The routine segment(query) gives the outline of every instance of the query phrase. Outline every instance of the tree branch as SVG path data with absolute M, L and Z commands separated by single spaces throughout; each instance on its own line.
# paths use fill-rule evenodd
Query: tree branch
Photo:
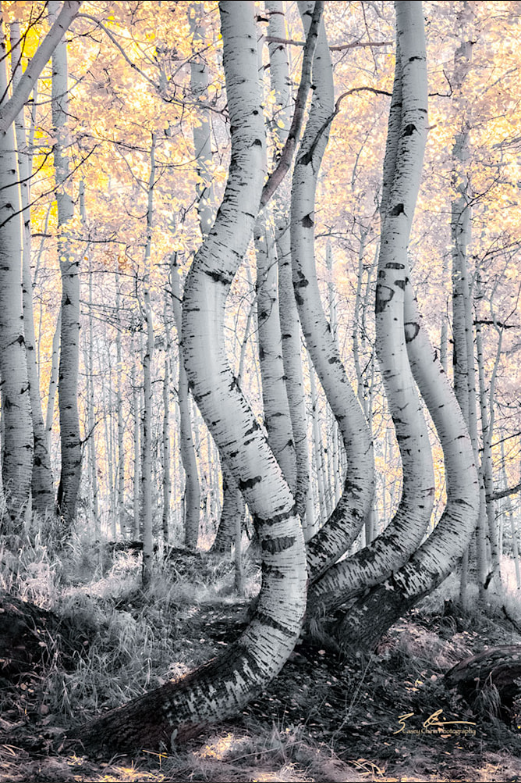
M 273 172 L 269 176 L 264 186 L 259 207 L 263 208 L 269 201 L 289 170 L 302 126 L 306 103 L 311 83 L 312 64 L 317 43 L 319 26 L 322 15 L 324 4 L 321 0 L 316 0 L 311 23 L 304 47 L 301 77 L 295 103 L 295 107 L 292 121 L 288 136 L 277 165 Z
M 332 51 L 342 51 L 353 48 L 372 47 L 380 47 L 393 45 L 393 42 L 388 41 L 378 42 L 367 42 L 358 41 L 350 43 L 335 45 L 330 45 L 329 48 Z M 277 43 L 298 46 L 305 46 L 305 42 L 292 39 L 281 38 L 274 36 L 266 36 L 265 40 L 269 43 Z
M 38 48 L 34 56 L 31 60 L 13 93 L 12 97 L 3 104 L 0 109 L 0 133 L 4 133 L 14 121 L 27 101 L 36 81 L 68 28 L 78 14 L 81 4 L 81 0 L 65 0 L 59 15 L 48 34 Z
M 486 495 L 486 501 L 491 502 L 496 501 L 511 495 L 516 494 L 521 490 L 521 482 L 516 486 L 499 491 L 491 495 Z

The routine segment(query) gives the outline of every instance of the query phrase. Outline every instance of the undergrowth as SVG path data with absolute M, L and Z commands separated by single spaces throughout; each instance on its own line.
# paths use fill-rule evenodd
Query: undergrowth
M 457 605 L 459 584 L 455 574 L 389 631 L 373 654 L 348 661 L 333 658 L 308 640 L 299 646 L 281 674 L 262 697 L 252 702 L 235 721 L 224 724 L 186 750 L 163 758 L 151 753 L 138 777 L 132 777 L 127 767 L 113 768 L 112 777 L 87 778 L 111 780 L 162 779 L 145 771 L 156 763 L 167 780 L 209 780 L 309 781 L 385 780 L 399 757 L 408 758 L 402 736 L 396 737 L 401 713 L 418 722 L 441 708 L 446 719 L 475 721 L 486 734 L 491 752 L 499 752 L 510 738 L 498 724 L 498 705 L 491 690 L 475 705 L 479 718 L 457 693 L 445 689 L 443 675 L 457 662 L 489 646 L 521 642 L 514 625 L 521 622 L 521 612 L 516 595 L 508 595 L 500 601 L 491 596 L 486 607 L 463 610 Z M 145 592 L 141 588 L 141 559 L 130 552 L 111 553 L 104 541 L 93 546 L 88 537 L 75 536 L 57 553 L 51 552 L 40 534 L 21 542 L 18 556 L 0 550 L 0 589 L 56 613 L 72 634 L 84 640 L 83 649 L 74 651 L 74 666 L 63 667 L 59 652 L 60 638 L 50 641 L 44 677 L 26 682 L 35 706 L 26 719 L 38 726 L 51 750 L 61 729 L 82 722 L 177 677 L 216 654 L 235 638 L 245 620 L 246 602 L 233 595 L 234 564 L 228 559 L 203 553 L 156 558 L 153 580 Z M 415 759 L 413 780 L 433 780 L 425 771 L 438 747 L 408 738 Z M 247 590 L 250 597 L 258 590 L 258 569 L 250 564 Z M 467 738 L 454 750 L 470 759 L 476 748 Z M 476 780 L 500 780 L 493 773 L 476 771 Z M 514 620 L 513 626 L 503 614 L 505 604 Z M 21 725 L 25 719 L 20 711 L 17 719 Z

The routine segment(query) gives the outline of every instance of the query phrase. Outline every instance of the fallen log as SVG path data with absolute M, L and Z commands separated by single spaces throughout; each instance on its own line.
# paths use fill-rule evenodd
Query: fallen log
M 445 674 L 444 680 L 447 687 L 456 687 L 465 700 L 474 708 L 499 717 L 510 724 L 514 716 L 514 703 L 521 694 L 521 645 L 505 645 L 487 649 L 477 655 L 462 660 Z

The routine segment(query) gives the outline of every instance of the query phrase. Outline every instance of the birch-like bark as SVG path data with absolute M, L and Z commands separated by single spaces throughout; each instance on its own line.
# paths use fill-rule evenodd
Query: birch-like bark
M 341 460 L 341 440 L 337 423 L 330 409 L 328 409 L 328 458 L 332 473 L 332 480 L 330 484 L 333 505 L 336 506 L 341 496 L 342 473 Z M 333 254 L 330 241 L 328 241 L 326 247 L 326 266 L 328 273 L 328 300 L 329 320 L 333 339 L 339 349 L 338 335 L 337 300 L 334 277 L 333 264 Z M 366 417 L 367 419 L 367 412 L 365 409 Z
M 198 201 L 197 206 L 201 233 L 204 241 L 212 225 L 215 212 L 215 200 L 212 175 L 210 169 L 213 154 L 211 143 L 211 113 L 205 103 L 208 99 L 208 86 L 209 80 L 207 66 L 203 56 L 193 56 L 190 65 L 191 85 L 192 93 L 200 102 L 198 117 L 200 124 L 193 127 L 194 148 L 197 171 L 200 181 L 197 186 Z M 231 546 L 235 533 L 235 514 L 239 514 L 241 527 L 244 516 L 244 501 L 231 472 L 222 464 L 222 476 L 223 506 L 218 528 L 212 551 L 224 552 Z M 194 44 L 204 45 L 204 38 L 201 28 L 202 17 L 204 10 L 200 3 L 194 3 L 189 7 L 190 23 Z M 191 470 L 191 482 L 197 477 L 197 471 Z M 183 432 L 188 431 L 189 423 L 183 423 Z M 189 448 L 187 442 L 184 448 Z M 183 410 L 188 409 L 185 404 Z
M 521 590 L 521 573 L 519 553 L 518 536 L 512 502 L 509 493 L 504 499 L 505 507 L 505 511 L 510 521 L 510 526 L 512 541 L 512 551 L 513 555 L 517 590 Z M 506 470 L 504 444 L 502 441 L 501 446 L 501 453 L 502 475 L 504 489 L 508 489 L 508 482 Z
M 345 552 L 357 535 L 369 509 L 374 490 L 374 471 L 372 446 L 363 412 L 348 380 L 321 303 L 314 261 L 314 208 L 316 185 L 320 164 L 328 141 L 329 125 L 334 109 L 334 97 L 331 60 L 323 20 L 321 20 L 313 68 L 313 80 L 315 87 L 310 113 L 294 169 L 291 203 L 291 246 L 294 291 L 306 344 L 332 410 L 339 424 L 347 455 L 347 471 L 341 499 L 330 519 L 308 543 L 308 562 L 312 579 L 316 579 Z M 303 2 L 299 6 L 306 30 L 310 27 L 313 3 Z
M 133 525 L 132 536 L 134 541 L 138 541 L 141 537 L 140 510 L 140 482 L 141 462 L 140 457 L 141 453 L 140 446 L 140 428 L 141 424 L 140 401 L 140 396 L 135 369 L 134 363 L 131 369 L 131 384 L 133 392 L 134 433 L 134 460 L 133 483 Z
M 411 287 L 407 284 L 405 307 L 405 330 L 412 372 L 434 422 L 443 449 L 447 487 L 447 504 L 438 525 L 405 565 L 350 608 L 338 631 L 343 645 L 372 646 L 395 621 L 440 584 L 452 571 L 466 549 L 476 525 L 479 511 L 479 483 L 471 440 L 459 406 L 446 376 L 433 351 L 417 311 Z
M 53 16 L 57 16 L 49 32 L 36 51 L 12 95 L 10 99 L 4 101 L 0 107 L 0 134 L 5 132 L 21 112 L 33 89 L 41 72 L 62 40 L 63 36 L 78 13 L 81 5 L 81 1 L 71 0 L 65 0 L 59 14 L 58 9 L 60 4 L 55 0 L 51 0 L 55 7 L 52 12 Z
M 7 511 L 6 525 L 14 532 L 19 532 L 23 527 L 24 516 L 30 508 L 34 440 L 32 423 L 30 394 L 24 334 L 22 269 L 23 265 L 22 226 L 19 178 L 14 128 L 10 125 L 0 135 L 0 373 L 2 397 L 3 448 L 2 479 Z M 8 94 L 8 86 L 6 64 L 6 42 L 2 20 L 0 19 L 0 96 L 5 100 Z
M 420 181 L 427 126 L 427 85 L 426 58 L 421 5 L 414 9 L 411 2 L 398 2 L 397 7 L 397 49 L 395 77 L 384 168 L 384 188 L 382 198 L 382 234 L 378 265 L 378 283 L 376 289 L 376 350 L 402 461 L 402 495 L 396 514 L 386 530 L 367 547 L 333 567 L 311 590 L 308 602 L 308 614 L 312 616 L 337 607 L 363 589 L 379 583 L 390 573 L 404 565 L 421 541 L 429 523 L 434 501 L 434 479 L 429 434 L 409 363 L 404 326 L 404 300 L 406 288 L 410 286 L 408 275 L 407 248 Z
M 150 298 L 150 276 L 153 216 L 154 212 L 154 188 L 156 177 L 155 150 L 156 146 L 156 135 L 152 134 L 150 153 L 150 165 L 146 220 L 146 239 L 144 259 L 144 290 L 143 294 L 146 331 L 146 338 L 143 361 L 144 396 L 143 419 L 143 463 L 142 467 L 143 483 L 143 551 L 142 580 L 144 588 L 150 583 L 152 575 L 153 547 L 153 538 L 152 527 L 153 523 L 152 502 L 152 412 L 154 404 L 152 386 L 152 366 L 154 347 L 154 334 L 152 310 Z
M 126 537 L 125 485 L 125 461 L 123 407 L 123 396 L 122 392 L 123 382 L 122 339 L 121 304 L 119 261 L 116 260 L 115 276 L 116 298 L 116 358 L 117 368 L 116 391 L 117 421 L 117 453 L 118 457 L 117 474 L 117 506 L 121 536 Z
M 93 316 L 92 264 L 90 262 L 89 267 L 88 300 L 89 311 L 88 322 L 88 343 L 84 348 L 84 362 L 87 379 L 87 435 L 88 439 L 87 443 L 92 503 L 92 509 L 96 539 L 99 539 L 100 528 L 99 505 L 98 477 L 97 470 L 97 455 L 95 439 L 95 412 L 94 371 L 93 353 L 94 349 Z
M 81 445 L 78 409 L 79 338 L 80 330 L 80 296 L 79 255 L 75 253 L 72 247 L 68 226 L 73 217 L 74 207 L 72 200 L 68 153 L 68 77 L 67 44 L 63 41 L 57 45 L 52 58 L 52 120 L 56 137 L 53 149 L 54 163 L 57 189 L 56 194 L 58 210 L 58 252 L 62 283 L 60 355 L 58 388 L 60 423 L 61 461 L 61 473 L 57 499 L 58 510 L 63 520 L 65 536 L 69 534 L 76 518 L 76 509 L 81 477 Z M 56 0 L 49 0 L 49 11 L 54 19 L 58 14 L 60 3 Z
M 58 385 L 59 363 L 60 346 L 61 324 L 61 309 L 59 310 L 53 338 L 52 346 L 51 367 L 47 400 L 45 427 L 46 433 L 48 454 L 51 454 L 52 436 L 52 430 L 54 418 L 54 412 L 56 396 Z
M 282 470 L 284 476 L 292 493 L 296 491 L 296 463 L 292 429 L 285 380 L 285 375 L 282 354 L 282 342 L 279 312 L 277 263 L 274 251 L 274 242 L 269 226 L 269 217 L 264 209 L 257 219 L 254 232 L 257 267 L 256 299 L 257 303 L 257 326 L 264 419 L 268 435 L 268 442 Z
M 185 475 L 184 506 L 184 542 L 186 547 L 190 549 L 196 549 L 199 535 L 201 494 L 196 456 L 192 430 L 188 381 L 181 342 L 179 341 L 178 400 L 180 420 L 180 446 L 181 458 Z M 177 263 L 177 255 L 174 251 L 171 257 L 170 272 L 170 278 L 172 297 L 172 304 L 178 337 L 181 335 L 181 324 L 182 318 L 179 273 Z
M 170 434 L 170 364 L 171 344 L 169 318 L 168 301 L 165 297 L 164 308 L 165 340 L 165 352 L 163 386 L 163 421 L 162 444 L 162 465 L 163 475 L 162 479 L 163 495 L 162 529 L 164 546 L 168 548 L 170 536 L 170 514 L 172 492 L 171 471 Z
M 268 436 L 268 442 L 281 468 L 290 489 L 294 495 L 296 488 L 296 461 L 282 355 L 282 342 L 279 312 L 278 273 L 274 245 L 271 204 L 260 211 L 254 229 L 254 242 L 256 254 L 256 273 L 257 332 L 259 351 L 259 363 L 261 379 L 264 421 Z M 264 70 L 262 61 L 263 37 L 258 42 L 259 52 L 259 72 L 261 96 L 263 96 L 263 78 Z
M 485 495 L 485 505 L 488 528 L 488 538 L 490 546 L 490 554 L 491 570 L 487 578 L 487 590 L 492 585 L 501 593 L 502 589 L 501 578 L 500 557 L 495 503 L 493 499 L 494 489 L 492 454 L 491 447 L 494 429 L 494 408 L 495 384 L 502 346 L 502 330 L 498 329 L 498 342 L 495 360 L 490 381 L 489 393 L 487 396 L 481 329 L 479 322 L 476 328 L 476 339 L 481 419 L 482 442 L 483 446 L 482 459 L 482 470 Z
M 246 630 L 223 654 L 176 682 L 167 684 L 76 732 L 88 744 L 134 749 L 142 745 L 155 749 L 162 741 L 172 745 L 201 729 L 204 725 L 234 713 L 276 675 L 292 651 L 299 634 L 305 607 L 306 574 L 304 542 L 292 496 L 262 432 L 227 363 L 224 330 L 224 309 L 231 282 L 246 251 L 257 215 L 266 168 L 263 113 L 261 109 L 257 70 L 257 39 L 253 2 L 238 3 L 227 0 L 220 3 L 225 73 L 232 142 L 229 178 L 215 224 L 195 257 L 185 284 L 182 338 L 185 363 L 196 401 L 220 451 L 245 494 L 260 534 L 263 563 L 263 582 L 256 611 Z
M 291 423 L 295 470 L 296 474 L 293 487 L 298 512 L 302 520 L 306 539 L 311 535 L 314 520 L 306 511 L 309 490 L 310 470 L 307 437 L 307 415 L 302 366 L 300 324 L 292 285 L 291 252 L 288 206 L 290 199 L 290 184 L 285 178 L 279 186 L 274 198 L 273 208 L 278 269 L 278 300 L 282 361 L 288 409 Z M 285 45 L 269 43 L 271 88 L 275 91 L 275 138 L 279 147 L 283 147 L 287 140 L 291 125 L 291 84 Z M 267 0 L 266 9 L 269 14 L 268 36 L 286 38 L 283 4 L 280 0 Z
M 34 440 L 34 451 L 32 475 L 32 502 L 34 511 L 44 516 L 52 516 L 54 501 L 53 482 L 50 458 L 42 411 L 36 351 L 33 306 L 33 291 L 31 269 L 31 250 L 30 187 L 32 168 L 32 153 L 28 143 L 23 108 L 15 121 L 15 131 L 18 155 L 18 167 L 20 183 L 23 230 L 23 323 L 24 332 Z M 19 21 L 11 23 L 11 56 L 13 89 L 15 92 L 22 78 Z

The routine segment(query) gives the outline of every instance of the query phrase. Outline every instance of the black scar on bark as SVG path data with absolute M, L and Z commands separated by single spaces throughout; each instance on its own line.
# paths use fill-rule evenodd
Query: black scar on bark
M 228 278 L 220 272 L 212 270 L 206 270 L 204 273 L 216 282 L 220 283 L 226 286 L 230 285 L 230 282 Z
M 261 543 L 261 549 L 271 554 L 280 553 L 292 547 L 296 539 L 292 536 L 280 536 L 282 537 L 264 539 Z
M 414 124 L 410 123 L 404 129 L 402 136 L 403 137 L 411 136 L 416 129 L 416 127 Z
M 254 420 L 251 427 L 246 432 L 245 430 L 244 436 L 246 437 L 254 433 L 255 431 L 260 429 L 260 426 L 256 420 Z
M 375 310 L 376 314 L 382 313 L 387 305 L 392 299 L 394 295 L 394 291 L 390 287 L 379 284 L 377 284 L 376 289 L 376 295 Z M 383 294 L 385 289 L 386 295 Z
M 290 631 L 281 624 L 276 621 L 270 616 L 256 610 L 252 618 L 257 620 L 264 625 L 273 628 L 277 630 L 281 633 L 288 638 L 292 638 L 294 633 Z
M 406 214 L 404 209 L 404 205 L 403 203 L 399 203 L 390 210 L 389 215 L 392 216 L 398 216 L 401 214 Z
M 311 228 L 314 224 L 314 222 L 312 218 L 311 219 L 311 214 L 305 215 L 302 219 L 301 223 L 304 228 Z
M 408 278 L 404 279 L 406 280 L 396 280 L 394 284 L 402 290 L 405 290 L 406 285 L 408 281 Z
M 381 279 L 385 279 L 386 275 L 385 271 L 383 270 L 379 270 L 378 274 L 378 278 Z
M 303 288 L 309 285 L 309 281 L 306 279 L 304 278 L 298 281 L 299 282 L 294 283 L 294 288 Z
M 242 490 L 250 489 L 254 487 L 254 486 L 262 481 L 262 476 L 257 476 L 250 479 L 244 480 L 239 480 L 239 488 Z
M 397 262 L 390 262 L 388 263 L 387 263 L 385 268 L 388 269 L 392 269 L 401 270 L 405 268 L 405 265 Z
M 406 344 L 412 342 L 416 337 L 420 331 L 420 327 L 418 323 L 412 322 L 408 322 L 404 324 Z

